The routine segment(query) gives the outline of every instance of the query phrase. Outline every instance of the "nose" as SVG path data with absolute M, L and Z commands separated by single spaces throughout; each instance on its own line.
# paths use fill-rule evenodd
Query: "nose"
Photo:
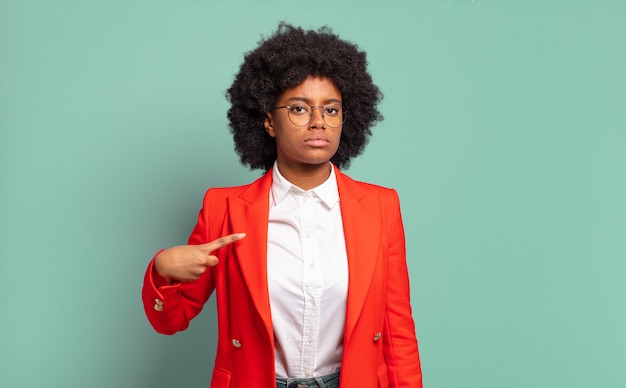
M 312 107 L 311 114 L 311 118 L 310 127 L 313 128 L 320 128 L 325 129 L 326 125 L 323 114 L 324 107 L 322 106 L 314 106 L 316 107 Z M 318 109 L 319 107 L 319 111 L 318 113 Z

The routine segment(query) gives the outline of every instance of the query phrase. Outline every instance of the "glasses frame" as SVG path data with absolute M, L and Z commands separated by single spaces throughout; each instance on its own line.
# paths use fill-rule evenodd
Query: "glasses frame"
M 321 108 L 323 120 L 327 126 L 333 128 L 337 128 L 341 127 L 345 123 L 346 117 L 345 112 L 346 112 L 343 108 L 342 104 L 334 103 L 329 104 L 322 106 L 312 106 L 305 102 L 301 102 L 311 108 L 309 116 L 309 120 L 304 124 L 296 124 L 291 117 L 290 109 L 294 106 L 292 105 L 288 105 L 273 107 L 273 110 L 285 108 L 287 109 L 288 117 L 291 123 L 296 126 L 303 127 L 308 126 L 312 122 L 314 113 L 314 109 Z M 326 117 L 324 113 L 326 107 L 333 106 L 337 106 L 337 105 L 341 107 L 341 111 L 342 119 L 341 124 L 336 126 L 331 125 L 326 121 Z

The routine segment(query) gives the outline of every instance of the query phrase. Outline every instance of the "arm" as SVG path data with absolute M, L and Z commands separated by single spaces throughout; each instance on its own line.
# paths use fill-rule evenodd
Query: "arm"
M 405 239 L 398 196 L 394 189 L 393 194 L 393 208 L 389 233 L 387 280 L 386 292 L 387 296 L 385 315 L 385 327 L 383 339 L 383 350 L 388 372 L 390 387 L 422 388 L 422 376 L 414 323 L 411 312 L 409 279 L 406 260 Z
M 149 264 L 144 277 L 142 296 L 145 311 L 149 321 L 157 332 L 164 334 L 173 334 L 186 329 L 191 321 L 202 309 L 215 287 L 214 276 L 214 266 L 218 264 L 218 258 L 212 252 L 244 237 L 246 234 L 235 234 L 222 237 L 207 243 L 209 236 L 208 206 L 210 189 L 205 196 L 204 205 L 199 214 L 198 221 L 189 239 L 189 245 L 173 247 L 158 252 Z

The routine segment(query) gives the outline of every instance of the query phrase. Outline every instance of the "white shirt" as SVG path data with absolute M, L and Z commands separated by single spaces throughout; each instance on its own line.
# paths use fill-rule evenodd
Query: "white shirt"
M 273 171 L 273 182 L 271 188 L 268 233 L 268 282 L 272 320 L 275 339 L 275 365 L 277 377 L 301 378 L 325 375 L 339 371 L 342 355 L 348 281 L 348 266 L 336 178 L 332 164 L 330 177 L 318 187 L 305 191 L 291 184 L 280 174 L 276 162 Z

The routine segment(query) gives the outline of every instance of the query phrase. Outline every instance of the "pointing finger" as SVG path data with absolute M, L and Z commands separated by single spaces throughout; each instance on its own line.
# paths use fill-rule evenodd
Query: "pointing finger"
M 243 239 L 247 235 L 244 233 L 237 233 L 221 237 L 208 243 L 198 245 L 201 249 L 211 252 L 226 246 L 236 241 Z

